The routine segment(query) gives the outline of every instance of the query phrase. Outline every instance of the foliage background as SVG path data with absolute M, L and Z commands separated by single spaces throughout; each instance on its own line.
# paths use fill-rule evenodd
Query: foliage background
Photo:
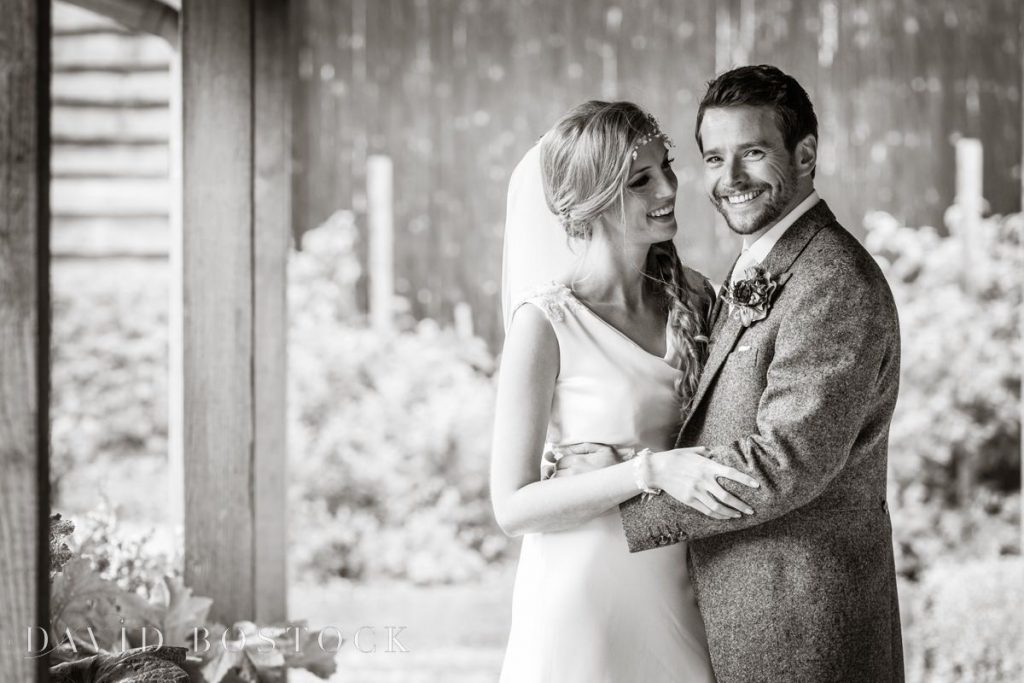
M 339 212 L 309 235 L 289 263 L 289 411 L 291 572 L 299 585 L 374 585 L 397 582 L 415 587 L 500 585 L 505 591 L 518 546 L 495 528 L 487 496 L 487 467 L 497 360 L 482 341 L 407 315 L 386 335 L 369 329 L 355 302 L 353 282 L 360 276 L 357 229 L 351 212 Z M 955 211 L 950 211 L 950 234 L 904 226 L 887 214 L 873 213 L 866 218 L 867 245 L 883 265 L 899 307 L 903 337 L 902 386 L 890 436 L 890 496 L 911 680 L 1005 680 L 1024 671 L 1017 645 L 1021 631 L 1020 486 L 1020 406 L 1021 216 L 990 217 L 968 239 L 960 232 Z M 166 279 L 156 267 L 135 265 L 99 273 L 83 267 L 55 267 L 53 442 L 57 509 L 80 514 L 96 506 L 96 492 L 106 490 L 122 522 L 115 524 L 108 509 L 85 520 L 91 551 L 105 563 L 105 576 L 135 590 L 178 563 L 174 535 L 151 498 L 165 473 Z M 966 623 L 973 638 L 961 637 Z

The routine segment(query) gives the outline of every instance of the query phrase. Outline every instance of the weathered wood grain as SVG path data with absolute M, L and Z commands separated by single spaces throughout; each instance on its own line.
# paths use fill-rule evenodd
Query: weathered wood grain
M 296 0 L 293 30 L 297 53 L 293 226 L 298 235 L 323 221 L 338 208 L 354 208 L 365 232 L 365 155 L 388 154 L 395 162 L 396 290 L 411 301 L 413 313 L 450 321 L 455 304 L 467 301 L 484 336 L 496 343 L 501 334 L 497 289 L 507 176 L 526 149 L 563 111 L 584 99 L 609 95 L 634 100 L 656 114 L 677 143 L 675 166 L 679 175 L 680 251 L 696 267 L 719 278 L 734 254 L 737 242 L 717 220 L 704 195 L 693 136 L 694 116 L 707 79 L 740 59 L 774 63 L 798 77 L 815 103 L 821 123 L 819 190 L 848 227 L 859 232 L 865 212 L 881 208 L 912 224 L 942 225 L 942 213 L 953 197 L 953 141 L 959 136 L 980 137 L 985 145 L 986 198 L 994 212 L 1014 211 L 1020 204 L 1021 94 L 1020 3 L 1013 0 L 820 0 L 814 3 L 785 0 L 638 0 L 627 5 L 613 0 L 405 0 L 334 2 L 327 0 Z
M 4 4 L 4 20 L 0 24 L 0 273 L 0 682 L 44 680 L 46 658 L 28 659 L 26 636 L 31 626 L 48 627 L 48 424 L 48 284 L 47 197 L 49 41 L 49 4 L 26 0 L 13 0 Z
M 64 70 L 73 66 L 84 65 L 106 68 L 128 68 L 149 70 L 157 67 L 168 69 L 173 50 L 165 40 L 155 36 L 140 34 L 120 34 L 113 38 L 108 34 L 86 34 L 84 35 L 56 36 L 53 42 L 53 61 L 55 70 Z M 55 7 L 67 7 L 66 3 L 56 2 Z
M 288 30 L 288 8 L 286 0 L 254 0 L 254 90 L 253 283 L 253 397 L 255 409 L 254 437 L 255 617 L 261 623 L 282 622 L 287 616 L 286 564 L 287 490 L 286 397 L 287 254 L 292 242 L 290 172 L 291 144 L 290 81 L 292 73 Z
M 164 108 L 124 109 L 105 107 L 61 107 L 54 110 L 52 120 L 52 129 L 54 137 L 59 137 L 66 144 L 73 145 L 77 138 L 110 140 L 112 149 L 102 150 L 104 163 L 108 152 L 113 152 L 110 159 L 114 161 L 114 155 L 124 151 L 124 147 L 117 147 L 119 140 L 130 144 L 142 141 L 161 141 L 166 145 L 170 123 L 168 109 Z M 137 152 L 144 155 L 146 150 L 142 149 Z
M 215 598 L 211 618 L 227 623 L 241 619 L 280 620 L 286 616 L 285 549 L 285 261 L 290 240 L 289 129 L 287 3 L 283 0 L 233 0 L 217 3 L 187 0 L 182 7 L 182 295 L 182 355 L 186 557 L 186 582 L 199 593 Z
M 122 177 L 167 178 L 169 173 L 168 144 L 164 143 L 147 146 L 139 145 L 113 145 L 108 147 L 68 144 L 53 147 L 51 159 L 51 169 L 55 177 L 76 177 L 81 178 Z M 171 128 L 171 119 L 167 112 L 161 112 L 160 116 L 168 122 L 167 129 Z
M 254 477 L 253 444 L 255 436 L 253 386 L 253 256 L 252 37 L 251 0 L 224 0 L 216 3 L 188 0 L 182 6 L 183 224 L 183 373 L 184 379 L 185 581 L 198 594 L 215 598 L 210 618 L 226 623 L 254 617 Z
M 178 10 L 159 0 L 67 0 L 72 3 L 107 18 L 113 19 L 117 24 L 132 30 L 140 31 L 159 36 L 172 44 L 176 44 L 178 36 Z
M 85 217 L 54 217 L 51 223 L 50 250 L 53 259 L 85 258 L 134 257 L 165 260 L 168 254 L 169 232 L 167 217 L 121 219 Z
M 72 216 L 91 217 L 129 217 L 138 216 L 158 218 L 167 216 L 171 199 L 166 176 L 161 178 L 122 178 L 113 183 L 103 178 L 87 177 L 53 179 L 52 188 L 52 211 L 56 217 Z
M 155 103 L 161 102 L 166 106 L 171 85 L 168 70 L 135 72 L 125 74 L 110 72 L 62 73 L 55 75 L 53 81 L 53 95 L 58 102 L 67 101 L 82 103 L 93 103 L 97 105 L 124 106 L 134 101 L 150 102 Z

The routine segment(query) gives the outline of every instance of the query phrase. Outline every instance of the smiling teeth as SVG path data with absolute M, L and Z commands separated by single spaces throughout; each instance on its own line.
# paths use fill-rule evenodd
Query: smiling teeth
M 671 205 L 662 209 L 650 212 L 648 215 L 652 217 L 662 217 L 668 215 L 672 213 L 674 209 Z
M 733 205 L 744 203 L 751 200 L 760 195 L 763 191 L 752 191 L 744 194 L 728 196 L 726 198 L 729 203 Z

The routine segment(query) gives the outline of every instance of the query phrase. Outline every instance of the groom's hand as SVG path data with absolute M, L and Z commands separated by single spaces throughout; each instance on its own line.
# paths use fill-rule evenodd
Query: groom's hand
M 615 448 L 606 444 L 588 443 L 581 443 L 567 446 L 555 447 L 553 456 L 556 468 L 555 476 L 562 477 L 586 473 L 617 464 L 622 461 Z

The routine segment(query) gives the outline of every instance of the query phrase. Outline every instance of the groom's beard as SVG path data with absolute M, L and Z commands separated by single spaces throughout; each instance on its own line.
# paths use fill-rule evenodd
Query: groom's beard
M 789 204 L 796 194 L 799 179 L 795 165 L 790 164 L 786 170 L 786 174 L 780 186 L 775 190 L 769 186 L 746 188 L 750 190 L 763 189 L 768 198 L 761 210 L 757 212 L 730 214 L 730 208 L 726 199 L 717 195 L 710 197 L 714 206 L 725 219 L 730 229 L 734 232 L 741 235 L 749 235 L 759 231 L 782 218 Z

